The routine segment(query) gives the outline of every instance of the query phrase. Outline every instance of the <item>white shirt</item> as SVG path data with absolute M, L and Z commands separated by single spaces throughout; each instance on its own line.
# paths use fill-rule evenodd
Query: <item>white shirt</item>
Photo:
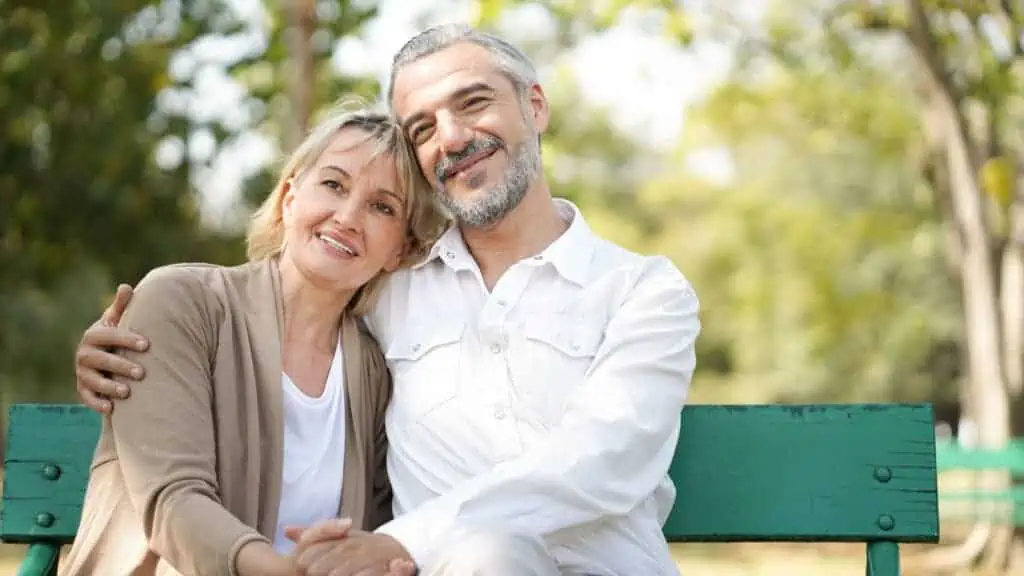
M 396 519 L 378 529 L 400 540 L 421 567 L 454 526 L 479 523 L 542 536 L 564 572 L 597 574 L 678 574 L 660 529 L 674 502 L 675 489 L 667 476 L 695 363 L 694 343 L 699 332 L 698 301 L 688 281 L 667 258 L 639 256 L 593 235 L 574 205 L 559 199 L 556 204 L 571 227 L 542 253 L 511 266 L 489 294 L 457 228 L 446 232 L 422 264 L 392 276 L 368 322 L 385 352 L 394 380 L 394 396 L 387 412 L 388 462 Z
M 300 390 L 286 374 L 282 374 L 284 426 L 284 450 L 281 495 L 273 547 L 281 554 L 288 554 L 295 544 L 284 535 L 284 528 L 289 525 L 308 526 L 322 520 L 336 517 L 340 506 L 345 450 L 345 427 L 344 360 L 339 340 L 326 381 L 325 389 L 320 397 L 310 397 Z

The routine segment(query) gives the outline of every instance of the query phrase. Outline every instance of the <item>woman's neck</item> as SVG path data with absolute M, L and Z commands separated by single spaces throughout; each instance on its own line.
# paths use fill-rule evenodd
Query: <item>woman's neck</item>
M 332 354 L 336 350 L 340 320 L 354 293 L 325 290 L 312 284 L 302 276 L 300 271 L 285 257 L 279 263 L 283 303 L 284 323 L 283 344 L 294 344 Z

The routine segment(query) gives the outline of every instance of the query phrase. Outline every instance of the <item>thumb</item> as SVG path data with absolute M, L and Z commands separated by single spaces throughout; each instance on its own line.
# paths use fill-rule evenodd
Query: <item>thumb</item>
M 102 321 L 109 326 L 117 326 L 120 322 L 124 312 L 133 294 L 133 290 L 131 286 L 127 284 L 120 284 L 117 289 L 114 300 L 104 311 L 102 317 Z
M 352 519 L 344 518 L 340 518 L 319 522 L 304 531 L 297 544 L 308 545 L 329 540 L 340 539 L 346 537 L 352 526 Z

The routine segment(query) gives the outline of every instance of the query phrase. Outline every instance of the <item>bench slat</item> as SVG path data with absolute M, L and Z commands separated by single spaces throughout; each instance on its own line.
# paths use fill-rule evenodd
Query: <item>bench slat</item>
M 671 471 L 679 495 L 664 530 L 670 541 L 852 541 L 937 542 L 939 535 L 933 412 L 929 405 L 711 406 L 689 405 L 682 413 L 682 430 Z
M 63 544 L 71 542 L 77 530 L 91 462 L 100 428 L 100 416 L 81 406 L 65 405 L 19 404 L 9 409 L 7 444 L 4 463 L 5 478 L 3 498 L 0 510 L 0 539 L 11 543 L 45 541 Z

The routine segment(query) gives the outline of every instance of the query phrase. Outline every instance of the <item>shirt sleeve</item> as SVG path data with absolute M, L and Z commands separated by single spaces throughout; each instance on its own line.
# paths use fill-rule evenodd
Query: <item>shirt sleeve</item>
M 123 352 L 127 358 L 145 368 L 145 379 L 133 384 L 131 397 L 117 404 L 109 421 L 128 493 L 152 550 L 181 573 L 197 575 L 235 574 L 234 559 L 239 549 L 248 542 L 267 539 L 232 515 L 219 500 L 216 470 L 216 445 L 213 415 L 212 356 L 217 344 L 211 304 L 201 280 L 186 268 L 168 267 L 155 270 L 139 283 L 120 326 L 147 336 L 150 341 L 149 352 Z
M 586 375 L 585 382 L 571 398 L 565 416 L 546 441 L 406 513 L 377 530 L 399 540 L 421 566 L 446 534 L 459 524 L 494 524 L 542 537 L 608 517 L 627 514 L 653 493 L 666 475 L 674 454 L 680 428 L 681 411 L 686 401 L 695 364 L 695 342 L 701 329 L 698 299 L 683 275 L 666 258 L 647 259 L 630 291 L 607 325 L 605 336 Z

